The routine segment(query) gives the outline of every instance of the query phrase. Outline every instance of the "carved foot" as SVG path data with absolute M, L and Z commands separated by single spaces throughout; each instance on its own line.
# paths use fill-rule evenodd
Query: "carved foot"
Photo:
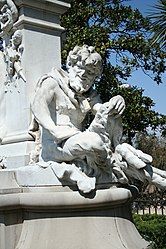
M 56 175 L 59 179 L 66 179 L 77 184 L 79 190 L 83 192 L 84 193 L 88 193 L 95 189 L 96 179 L 95 177 L 89 177 L 84 173 L 77 168 L 74 164 L 70 165 L 63 162 L 64 163 L 59 164 L 55 162 L 49 162 L 49 164 Z

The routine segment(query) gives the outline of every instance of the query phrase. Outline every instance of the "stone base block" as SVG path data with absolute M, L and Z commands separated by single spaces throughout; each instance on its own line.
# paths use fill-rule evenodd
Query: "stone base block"
M 6 166 L 8 169 L 21 167 L 24 166 L 28 165 L 28 164 L 30 160 L 30 154 L 32 150 L 33 150 L 35 145 L 33 141 L 25 141 L 23 142 L 14 143 L 8 144 L 4 144 L 0 146 L 0 156 L 4 158 L 5 158 L 5 162 Z
M 87 249 L 142 249 L 148 248 L 148 244 L 145 240 L 141 238 L 132 221 L 130 206 L 132 199 L 131 191 L 126 189 L 113 187 L 109 189 L 98 190 L 86 195 L 82 195 L 77 191 L 73 191 L 66 187 L 59 186 L 35 187 L 19 187 L 16 183 L 12 172 L 5 173 L 4 177 L 12 176 L 11 180 L 13 188 L 11 192 L 1 191 L 0 198 L 0 248 L 3 249 Z

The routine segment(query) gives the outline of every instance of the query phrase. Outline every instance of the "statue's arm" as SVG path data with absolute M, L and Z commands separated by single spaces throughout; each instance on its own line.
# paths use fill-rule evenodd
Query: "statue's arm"
M 34 99 L 31 105 L 31 108 L 35 118 L 39 124 L 50 132 L 54 137 L 56 142 L 59 142 L 66 138 L 67 138 L 79 132 L 77 131 L 79 130 L 66 126 L 60 126 L 56 125 L 51 116 L 51 114 L 49 108 L 51 102 L 54 101 L 56 102 L 57 95 L 59 91 L 59 86 L 57 82 L 53 79 L 51 78 L 46 78 L 38 88 L 34 97 Z M 56 109 L 56 105 L 55 103 L 55 107 Z
M 52 100 L 54 96 L 55 85 L 53 81 L 54 80 L 50 78 L 45 80 L 44 80 L 41 85 L 41 86 L 38 87 L 34 97 L 34 99 L 31 105 L 31 108 L 35 118 L 40 125 L 51 132 L 54 136 L 55 126 L 55 125 L 51 117 L 51 115 L 49 109 L 49 105 Z

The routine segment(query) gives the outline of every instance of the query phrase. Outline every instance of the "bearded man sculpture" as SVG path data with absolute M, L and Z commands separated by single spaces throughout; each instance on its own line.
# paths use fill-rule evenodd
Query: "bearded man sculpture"
M 122 133 L 122 129 L 121 116 L 125 108 L 125 104 L 124 100 L 120 95 L 112 97 L 109 102 L 102 104 L 99 96 L 93 88 L 94 80 L 102 74 L 102 59 L 92 46 L 85 45 L 81 47 L 77 46 L 69 53 L 67 60 L 67 72 L 61 69 L 53 68 L 51 72 L 41 77 L 37 84 L 36 91 L 31 107 L 35 119 L 33 124 L 39 124 L 41 128 L 41 139 L 42 147 L 40 160 L 47 164 L 57 162 L 63 165 L 73 165 L 84 173 L 89 177 L 93 177 L 97 180 L 107 178 L 111 181 L 118 181 L 122 183 L 128 183 L 128 176 L 132 176 L 141 180 L 146 179 L 153 182 L 158 186 L 162 187 L 166 186 L 165 172 L 154 169 L 151 165 L 152 157 L 134 148 L 128 144 L 120 144 Z M 94 115 L 94 119 L 87 130 L 83 130 L 83 121 L 90 110 Z

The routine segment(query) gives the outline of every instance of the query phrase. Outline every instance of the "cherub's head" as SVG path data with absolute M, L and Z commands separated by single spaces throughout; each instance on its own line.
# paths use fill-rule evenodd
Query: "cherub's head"
M 67 60 L 67 68 L 69 73 L 70 83 L 70 87 L 78 93 L 83 93 L 89 90 L 90 88 L 93 84 L 95 79 L 101 75 L 102 71 L 102 59 L 100 55 L 96 52 L 94 47 L 85 45 L 81 46 L 83 47 L 76 46 L 71 52 L 70 50 Z
M 22 42 L 22 32 L 19 30 L 15 31 L 15 32 L 12 37 L 12 42 L 15 47 L 18 47 Z

